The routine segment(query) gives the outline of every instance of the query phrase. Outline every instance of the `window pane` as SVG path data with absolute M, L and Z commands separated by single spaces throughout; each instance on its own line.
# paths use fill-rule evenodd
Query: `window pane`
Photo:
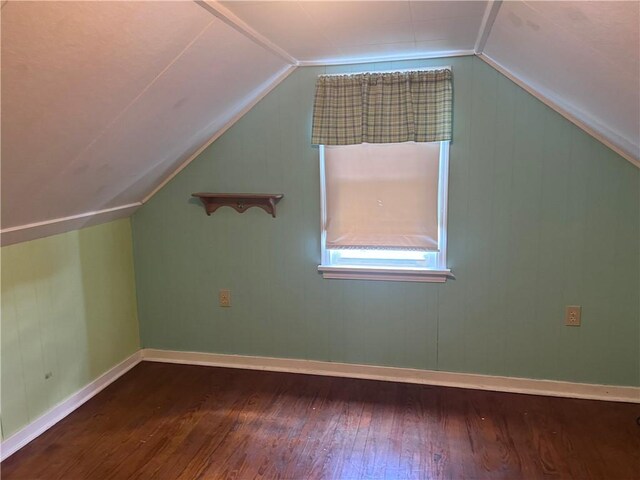
M 418 143 L 409 142 L 398 144 L 366 144 L 325 147 L 326 217 L 326 248 L 381 248 L 438 250 L 438 174 L 440 150 L 440 143 Z

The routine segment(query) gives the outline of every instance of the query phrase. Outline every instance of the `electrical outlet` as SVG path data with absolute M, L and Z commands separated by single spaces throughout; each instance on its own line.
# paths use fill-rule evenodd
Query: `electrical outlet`
M 220 290 L 219 291 L 219 306 L 222 307 L 231 307 L 231 291 L 227 289 L 222 289 Z
M 566 306 L 565 315 L 565 326 L 581 326 L 581 306 L 569 305 L 571 306 Z

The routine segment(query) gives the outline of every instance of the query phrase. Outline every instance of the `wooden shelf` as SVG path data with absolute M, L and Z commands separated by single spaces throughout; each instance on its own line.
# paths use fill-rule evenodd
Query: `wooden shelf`
M 252 207 L 258 207 L 269 213 L 275 218 L 276 216 L 276 203 L 283 198 L 284 194 L 255 194 L 233 193 L 195 193 L 191 196 L 200 198 L 208 216 L 222 206 L 228 206 L 241 213 Z

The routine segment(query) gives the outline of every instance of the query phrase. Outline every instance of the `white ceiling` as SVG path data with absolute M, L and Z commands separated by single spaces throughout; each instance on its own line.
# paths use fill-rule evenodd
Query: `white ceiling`
M 223 131 L 297 66 L 334 63 L 471 54 L 475 52 L 552 106 L 630 158 L 638 158 L 640 121 L 639 2 L 530 2 L 438 1 L 337 2 L 325 1 L 252 2 L 180 1 L 172 2 L 33 2 L 11 1 L 2 3 L 2 244 L 6 244 L 72 229 L 88 223 L 129 215 L 205 145 Z
M 559 107 L 613 144 L 637 159 L 640 153 L 640 1 L 617 2 L 526 2 L 518 1 L 502 3 L 484 50 L 484 54 Z
M 285 61 L 264 49 L 193 2 L 10 2 L 2 6 L 2 210 L 3 244 L 30 237 L 6 229 L 124 206 L 142 201 L 150 191 L 285 70 L 290 67 Z M 123 214 L 130 214 L 132 209 L 123 209 Z
M 467 50 L 471 53 L 481 24 L 486 2 L 480 1 L 447 2 L 443 1 L 378 1 L 374 2 L 352 1 L 329 2 L 325 1 L 224 1 L 220 3 L 256 30 L 301 62 L 322 63 L 336 61 L 367 59 L 371 57 L 392 57 Z

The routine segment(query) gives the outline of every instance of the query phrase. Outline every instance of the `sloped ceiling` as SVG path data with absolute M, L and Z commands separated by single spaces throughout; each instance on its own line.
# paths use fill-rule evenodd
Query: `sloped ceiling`
M 598 2 L 592 1 L 570 2 L 503 2 L 482 53 L 571 116 L 625 154 L 637 160 L 640 154 L 640 2 Z
M 160 181 L 288 69 L 290 65 L 193 2 L 9 2 L 2 6 L 2 223 L 4 244 L 59 231 L 47 221 L 107 210 L 108 218 L 130 214 Z M 75 228 L 93 220 L 93 214 L 64 222 L 64 229 Z
M 175 173 L 297 66 L 477 54 L 564 115 L 636 163 L 640 144 L 640 47 L 638 2 L 411 1 L 361 2 L 220 2 L 204 0 L 168 2 L 2 2 L 2 244 L 14 243 L 129 215 Z

